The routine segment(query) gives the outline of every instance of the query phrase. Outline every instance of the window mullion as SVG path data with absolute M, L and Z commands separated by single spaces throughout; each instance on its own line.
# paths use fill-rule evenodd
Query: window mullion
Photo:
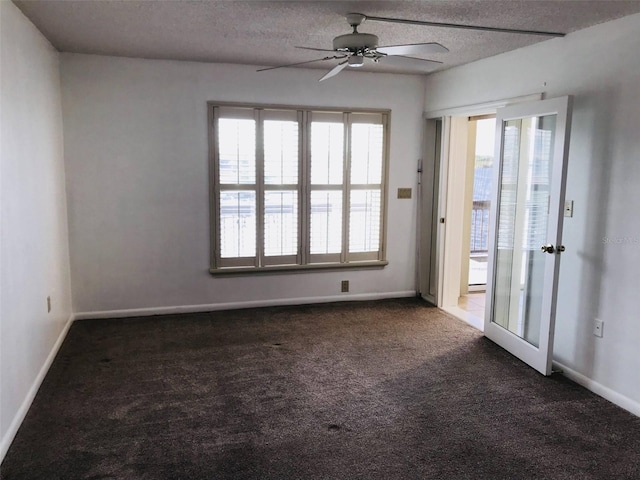
M 263 186 L 263 190 L 266 191 L 297 191 L 298 189 L 298 184 L 264 184 Z
M 310 115 L 308 111 L 298 111 L 299 133 L 299 214 L 298 220 L 299 224 L 299 249 L 298 260 L 300 264 L 305 265 L 309 263 L 310 247 L 310 147 Z
M 256 262 L 255 266 L 259 267 L 263 266 L 264 250 L 264 127 L 263 110 L 259 109 L 255 109 L 256 133 L 256 206 L 257 212 L 256 219 L 257 223 L 256 228 Z
M 386 258 L 386 238 L 388 199 L 388 177 L 389 173 L 388 169 L 389 163 L 389 138 L 390 134 L 389 130 L 389 118 L 388 114 L 382 114 L 383 134 L 383 156 L 381 182 L 380 188 L 381 192 L 381 207 L 380 236 L 380 240 L 378 256 L 379 261 Z
M 209 131 L 210 165 L 209 171 L 210 179 L 210 185 L 214 186 L 210 194 L 210 209 L 211 259 L 215 268 L 218 268 L 221 264 L 220 216 L 220 205 L 219 159 L 218 142 L 217 140 L 219 135 L 218 123 L 219 119 L 219 108 L 214 106 L 209 110 L 210 122 L 213 131 Z
M 256 191 L 256 184 L 224 184 L 218 186 L 218 191 Z
M 343 196 L 342 241 L 342 247 L 340 259 L 340 263 L 346 263 L 348 259 L 349 221 L 350 209 L 349 197 L 350 193 L 350 163 L 351 149 L 350 114 L 345 112 L 343 115 L 344 139 L 343 170 L 343 189 L 342 187 Z

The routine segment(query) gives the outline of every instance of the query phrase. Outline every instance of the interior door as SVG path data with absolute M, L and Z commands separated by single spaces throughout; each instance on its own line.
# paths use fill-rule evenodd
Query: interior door
M 492 231 L 490 235 L 485 323 L 484 331 L 486 336 L 543 374 L 550 375 L 552 367 L 553 340 L 559 266 L 562 250 L 562 227 L 571 113 L 571 96 L 505 107 L 497 111 L 496 130 L 496 166 L 494 174 L 494 195 L 491 207 Z
M 418 236 L 419 243 L 417 269 L 418 293 L 426 300 L 434 305 L 438 305 L 438 237 L 441 233 L 438 211 L 439 205 L 438 199 L 440 194 L 440 165 L 442 153 L 443 118 L 425 120 L 425 137 L 423 159 L 420 169 L 419 181 Z

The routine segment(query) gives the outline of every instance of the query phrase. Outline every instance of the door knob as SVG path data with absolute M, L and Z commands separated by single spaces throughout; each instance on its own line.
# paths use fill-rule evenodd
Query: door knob
M 555 249 L 553 245 L 552 244 L 548 244 L 541 247 L 542 252 L 553 254 L 555 251 Z
M 552 254 L 555 253 L 560 254 L 560 253 L 565 251 L 565 247 L 562 245 L 558 246 L 557 249 L 551 244 L 541 246 L 541 250 L 546 253 Z

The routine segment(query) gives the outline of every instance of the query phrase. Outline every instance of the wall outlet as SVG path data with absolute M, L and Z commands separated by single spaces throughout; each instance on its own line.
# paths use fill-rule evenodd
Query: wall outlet
M 349 282 L 348 280 L 345 280 L 341 281 L 341 292 L 349 292 Z
M 51 302 L 51 297 L 49 296 L 47 296 L 47 311 L 48 313 L 51 312 L 51 307 L 52 309 Z
M 603 332 L 604 322 L 601 320 L 596 318 L 594 321 L 594 328 L 593 332 L 594 336 L 599 337 L 603 337 Z

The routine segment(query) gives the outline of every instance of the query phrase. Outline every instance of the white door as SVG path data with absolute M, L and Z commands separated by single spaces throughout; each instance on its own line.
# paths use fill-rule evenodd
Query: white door
M 491 207 L 492 231 L 490 235 L 485 323 L 484 333 L 490 339 L 545 375 L 551 374 L 556 299 L 559 266 L 562 250 L 562 227 L 571 113 L 571 96 L 505 107 L 497 111 L 496 128 L 496 159 L 494 177 L 494 194 Z

